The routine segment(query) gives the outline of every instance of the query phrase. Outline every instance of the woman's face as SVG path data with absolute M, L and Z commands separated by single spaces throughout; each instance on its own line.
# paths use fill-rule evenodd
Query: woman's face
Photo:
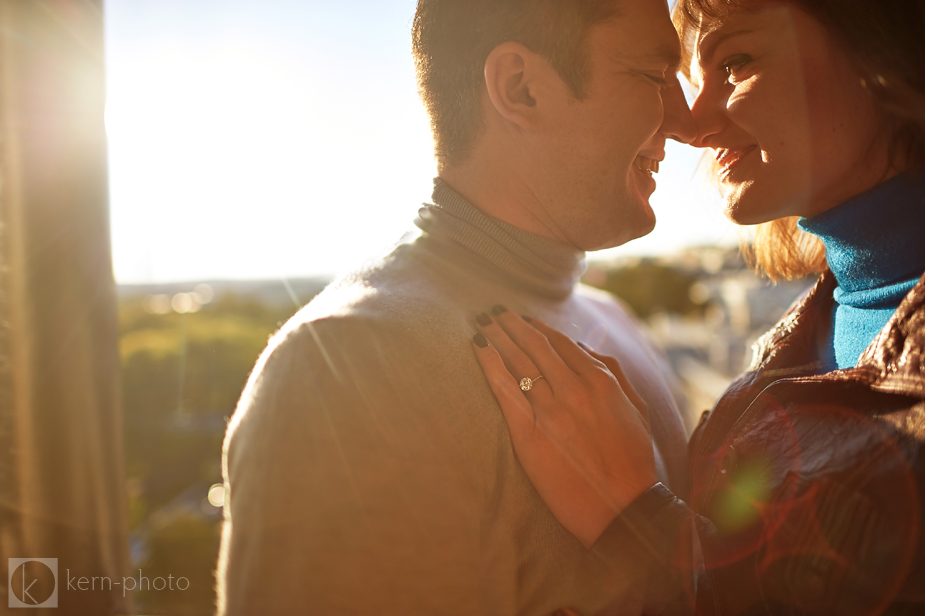
M 695 144 L 712 150 L 728 217 L 738 224 L 755 224 L 786 216 L 813 216 L 868 189 L 884 179 L 888 164 L 886 145 L 879 136 L 879 116 L 871 98 L 849 61 L 816 20 L 792 6 L 773 4 L 759 11 L 734 14 L 716 26 L 706 25 L 699 34 L 692 69 L 694 83 L 700 90 L 691 109 L 699 132 Z

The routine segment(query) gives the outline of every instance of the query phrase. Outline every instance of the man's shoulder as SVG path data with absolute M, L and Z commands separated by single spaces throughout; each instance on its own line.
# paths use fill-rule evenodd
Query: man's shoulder
M 308 385 L 315 400 L 339 390 L 353 390 L 363 378 L 370 385 L 389 381 L 390 373 L 399 370 L 415 370 L 424 366 L 433 371 L 448 360 L 445 352 L 440 352 L 440 343 L 454 337 L 466 342 L 466 336 L 455 336 L 453 313 L 459 309 L 432 280 L 426 269 L 414 266 L 400 248 L 385 258 L 335 281 L 293 316 L 271 338 L 255 367 L 241 400 L 242 404 L 254 399 L 259 392 L 270 392 Z
M 426 457 L 442 455 L 429 450 L 425 442 L 451 443 L 451 434 L 442 439 L 447 423 L 463 421 L 477 409 L 493 408 L 490 390 L 467 393 L 466 402 L 459 399 L 459 380 L 480 378 L 462 311 L 439 292 L 431 292 L 415 277 L 384 276 L 368 271 L 337 281 L 295 315 L 273 336 L 257 363 L 244 390 L 226 436 L 226 446 L 236 460 L 255 448 L 265 453 L 298 435 L 307 442 L 333 430 L 342 444 L 354 453 L 399 447 Z M 486 428 L 474 423 L 473 433 Z
M 383 325 L 402 321 L 415 312 L 436 310 L 448 301 L 446 283 L 433 269 L 414 243 L 400 245 L 387 255 L 372 261 L 334 281 L 291 319 L 284 330 L 295 329 L 306 323 L 327 320 L 332 327 L 346 326 L 359 320 L 379 323 Z
M 639 330 L 643 325 L 631 307 L 619 297 L 609 292 L 584 284 L 577 284 L 574 293 L 576 300 L 582 303 L 584 307 L 631 331 Z
M 336 287 L 327 289 L 288 320 L 271 338 L 254 371 L 256 375 L 282 376 L 294 369 L 301 375 L 313 374 L 314 378 L 342 380 L 339 370 L 345 365 L 364 366 L 365 370 L 378 370 L 388 366 L 381 361 L 373 362 L 374 358 L 401 355 L 415 356 L 407 351 L 423 337 L 436 335 L 439 324 L 432 316 L 445 307 L 439 297 L 421 290 L 417 292 L 409 288 L 387 286 L 383 287 L 370 286 L 361 280 L 338 282 Z M 325 385 L 334 385 L 330 380 Z

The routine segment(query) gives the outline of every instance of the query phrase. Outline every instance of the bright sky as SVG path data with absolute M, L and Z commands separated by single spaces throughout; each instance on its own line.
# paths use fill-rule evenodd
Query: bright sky
M 410 49 L 410 28 L 416 0 L 106 0 L 108 84 L 107 126 L 109 135 L 112 230 L 116 278 L 120 283 L 213 279 L 293 277 L 340 273 L 385 250 L 409 230 L 420 203 L 429 200 L 435 168 L 428 122 L 417 95 Z M 714 196 L 693 175 L 700 153 L 672 142 L 657 179 L 659 187 L 651 201 L 660 222 L 651 235 L 598 256 L 668 253 L 693 244 L 735 243 L 737 233 L 721 215 Z

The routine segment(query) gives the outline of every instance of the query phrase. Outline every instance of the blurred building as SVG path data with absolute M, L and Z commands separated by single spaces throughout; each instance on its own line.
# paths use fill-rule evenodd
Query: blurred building
M 689 428 L 693 427 L 702 412 L 711 408 L 736 376 L 745 370 L 751 359 L 751 345 L 766 331 L 775 324 L 797 298 L 811 287 L 814 279 L 775 283 L 760 278 L 748 268 L 737 250 L 708 247 L 687 249 L 675 255 L 646 259 L 625 260 L 607 264 L 594 264 L 589 269 L 591 280 L 585 281 L 608 289 L 629 302 L 649 326 L 654 337 L 664 349 L 675 373 L 682 382 L 690 404 Z M 640 288 L 622 289 L 607 282 L 627 278 L 625 273 L 618 276 L 614 272 L 644 270 L 648 279 L 660 281 L 661 285 L 677 285 L 671 289 L 660 288 L 657 293 L 663 302 L 631 300 Z

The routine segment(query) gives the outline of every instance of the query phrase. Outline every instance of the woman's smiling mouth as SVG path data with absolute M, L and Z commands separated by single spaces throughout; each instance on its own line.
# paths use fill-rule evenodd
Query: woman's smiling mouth
M 730 174 L 734 167 L 738 165 L 747 155 L 756 149 L 755 145 L 742 148 L 718 148 L 714 149 L 714 153 L 716 161 L 721 168 L 720 175 L 721 179 L 725 179 Z

